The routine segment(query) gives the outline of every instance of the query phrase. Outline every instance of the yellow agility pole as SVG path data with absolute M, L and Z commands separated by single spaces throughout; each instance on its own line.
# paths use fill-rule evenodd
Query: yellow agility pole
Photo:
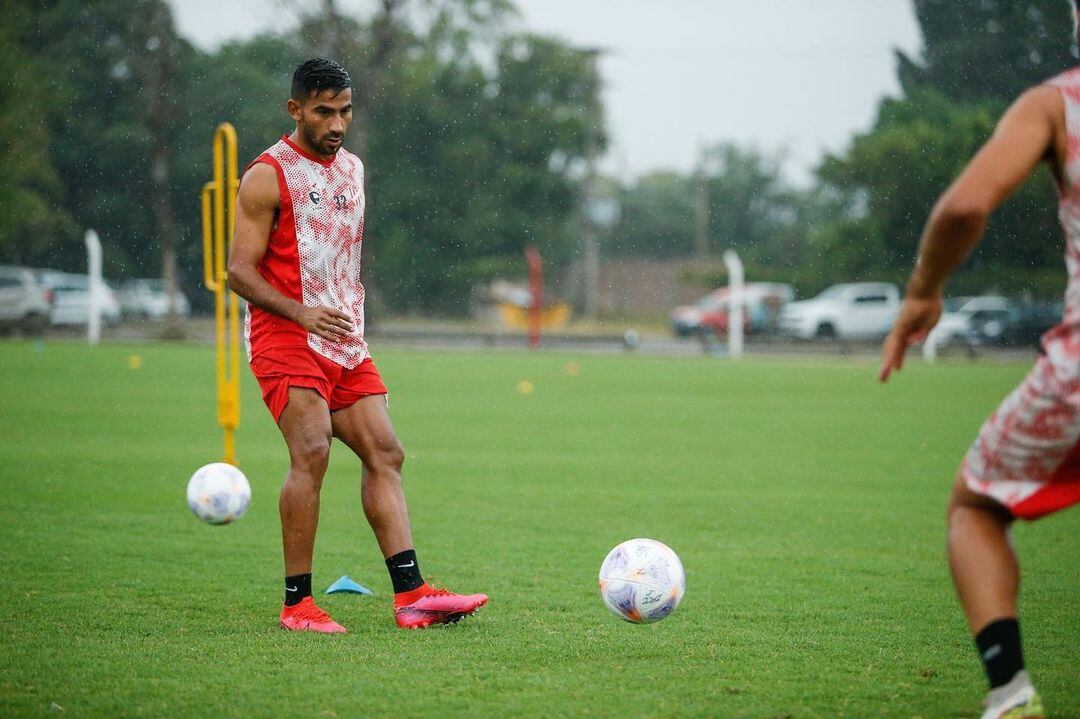
M 233 236 L 235 205 L 239 181 L 237 175 L 237 139 L 235 129 L 228 123 L 222 123 L 215 131 L 213 146 L 213 180 L 204 185 L 201 196 L 202 204 L 204 278 L 207 289 L 215 295 L 217 400 L 218 421 L 224 430 L 224 461 L 235 466 L 235 430 L 239 423 L 239 308 L 236 294 L 228 290 L 227 251 Z

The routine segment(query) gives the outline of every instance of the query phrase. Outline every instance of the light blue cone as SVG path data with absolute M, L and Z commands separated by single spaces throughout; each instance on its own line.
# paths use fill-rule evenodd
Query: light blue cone
M 326 594 L 330 594 L 340 592 L 356 593 L 366 595 L 374 595 L 371 590 L 359 584 L 346 575 L 343 575 L 326 589 Z

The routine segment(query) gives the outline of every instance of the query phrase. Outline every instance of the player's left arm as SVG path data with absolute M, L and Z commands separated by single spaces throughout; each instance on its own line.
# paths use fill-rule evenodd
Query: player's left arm
M 910 345 L 926 336 L 940 318 L 944 285 L 950 273 L 964 261 L 981 239 L 989 216 L 1032 172 L 1040 162 L 1054 157 L 1058 128 L 1064 116 L 1063 101 L 1058 90 L 1049 86 L 1038 86 L 1024 93 L 1002 117 L 994 133 L 937 202 L 931 213 L 922 237 L 915 266 L 909 281 L 899 316 L 883 347 L 880 380 L 885 382 L 892 371 L 901 369 L 905 351 Z

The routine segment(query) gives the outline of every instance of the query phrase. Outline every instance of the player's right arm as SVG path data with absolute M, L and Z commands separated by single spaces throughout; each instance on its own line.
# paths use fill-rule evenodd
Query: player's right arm
M 266 252 L 274 220 L 280 206 L 280 195 L 275 169 L 264 163 L 256 163 L 243 175 L 237 196 L 235 229 L 228 262 L 228 275 L 231 289 L 254 305 L 290 320 L 302 326 L 308 331 L 330 340 L 336 340 L 354 331 L 349 317 L 339 310 L 325 306 L 309 307 L 284 295 L 270 284 L 257 269 Z
M 899 316 L 883 347 L 880 380 L 885 382 L 892 371 L 902 369 L 905 350 L 913 343 L 924 338 L 936 324 L 942 312 L 942 297 L 946 280 L 951 272 L 965 260 L 981 238 L 989 216 L 1031 173 L 1041 161 L 1055 158 L 1060 150 L 1064 119 L 1063 101 L 1057 89 L 1044 85 L 1028 90 L 1005 113 L 992 136 L 938 201 L 927 222 Z

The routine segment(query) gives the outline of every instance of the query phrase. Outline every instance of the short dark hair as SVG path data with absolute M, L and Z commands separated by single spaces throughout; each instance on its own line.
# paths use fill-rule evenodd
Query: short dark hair
M 314 58 L 304 62 L 297 67 L 293 75 L 291 89 L 291 98 L 297 100 L 306 100 L 312 93 L 318 94 L 325 90 L 331 90 L 335 97 L 342 91 L 352 87 L 351 78 L 343 66 L 332 60 L 324 58 Z

